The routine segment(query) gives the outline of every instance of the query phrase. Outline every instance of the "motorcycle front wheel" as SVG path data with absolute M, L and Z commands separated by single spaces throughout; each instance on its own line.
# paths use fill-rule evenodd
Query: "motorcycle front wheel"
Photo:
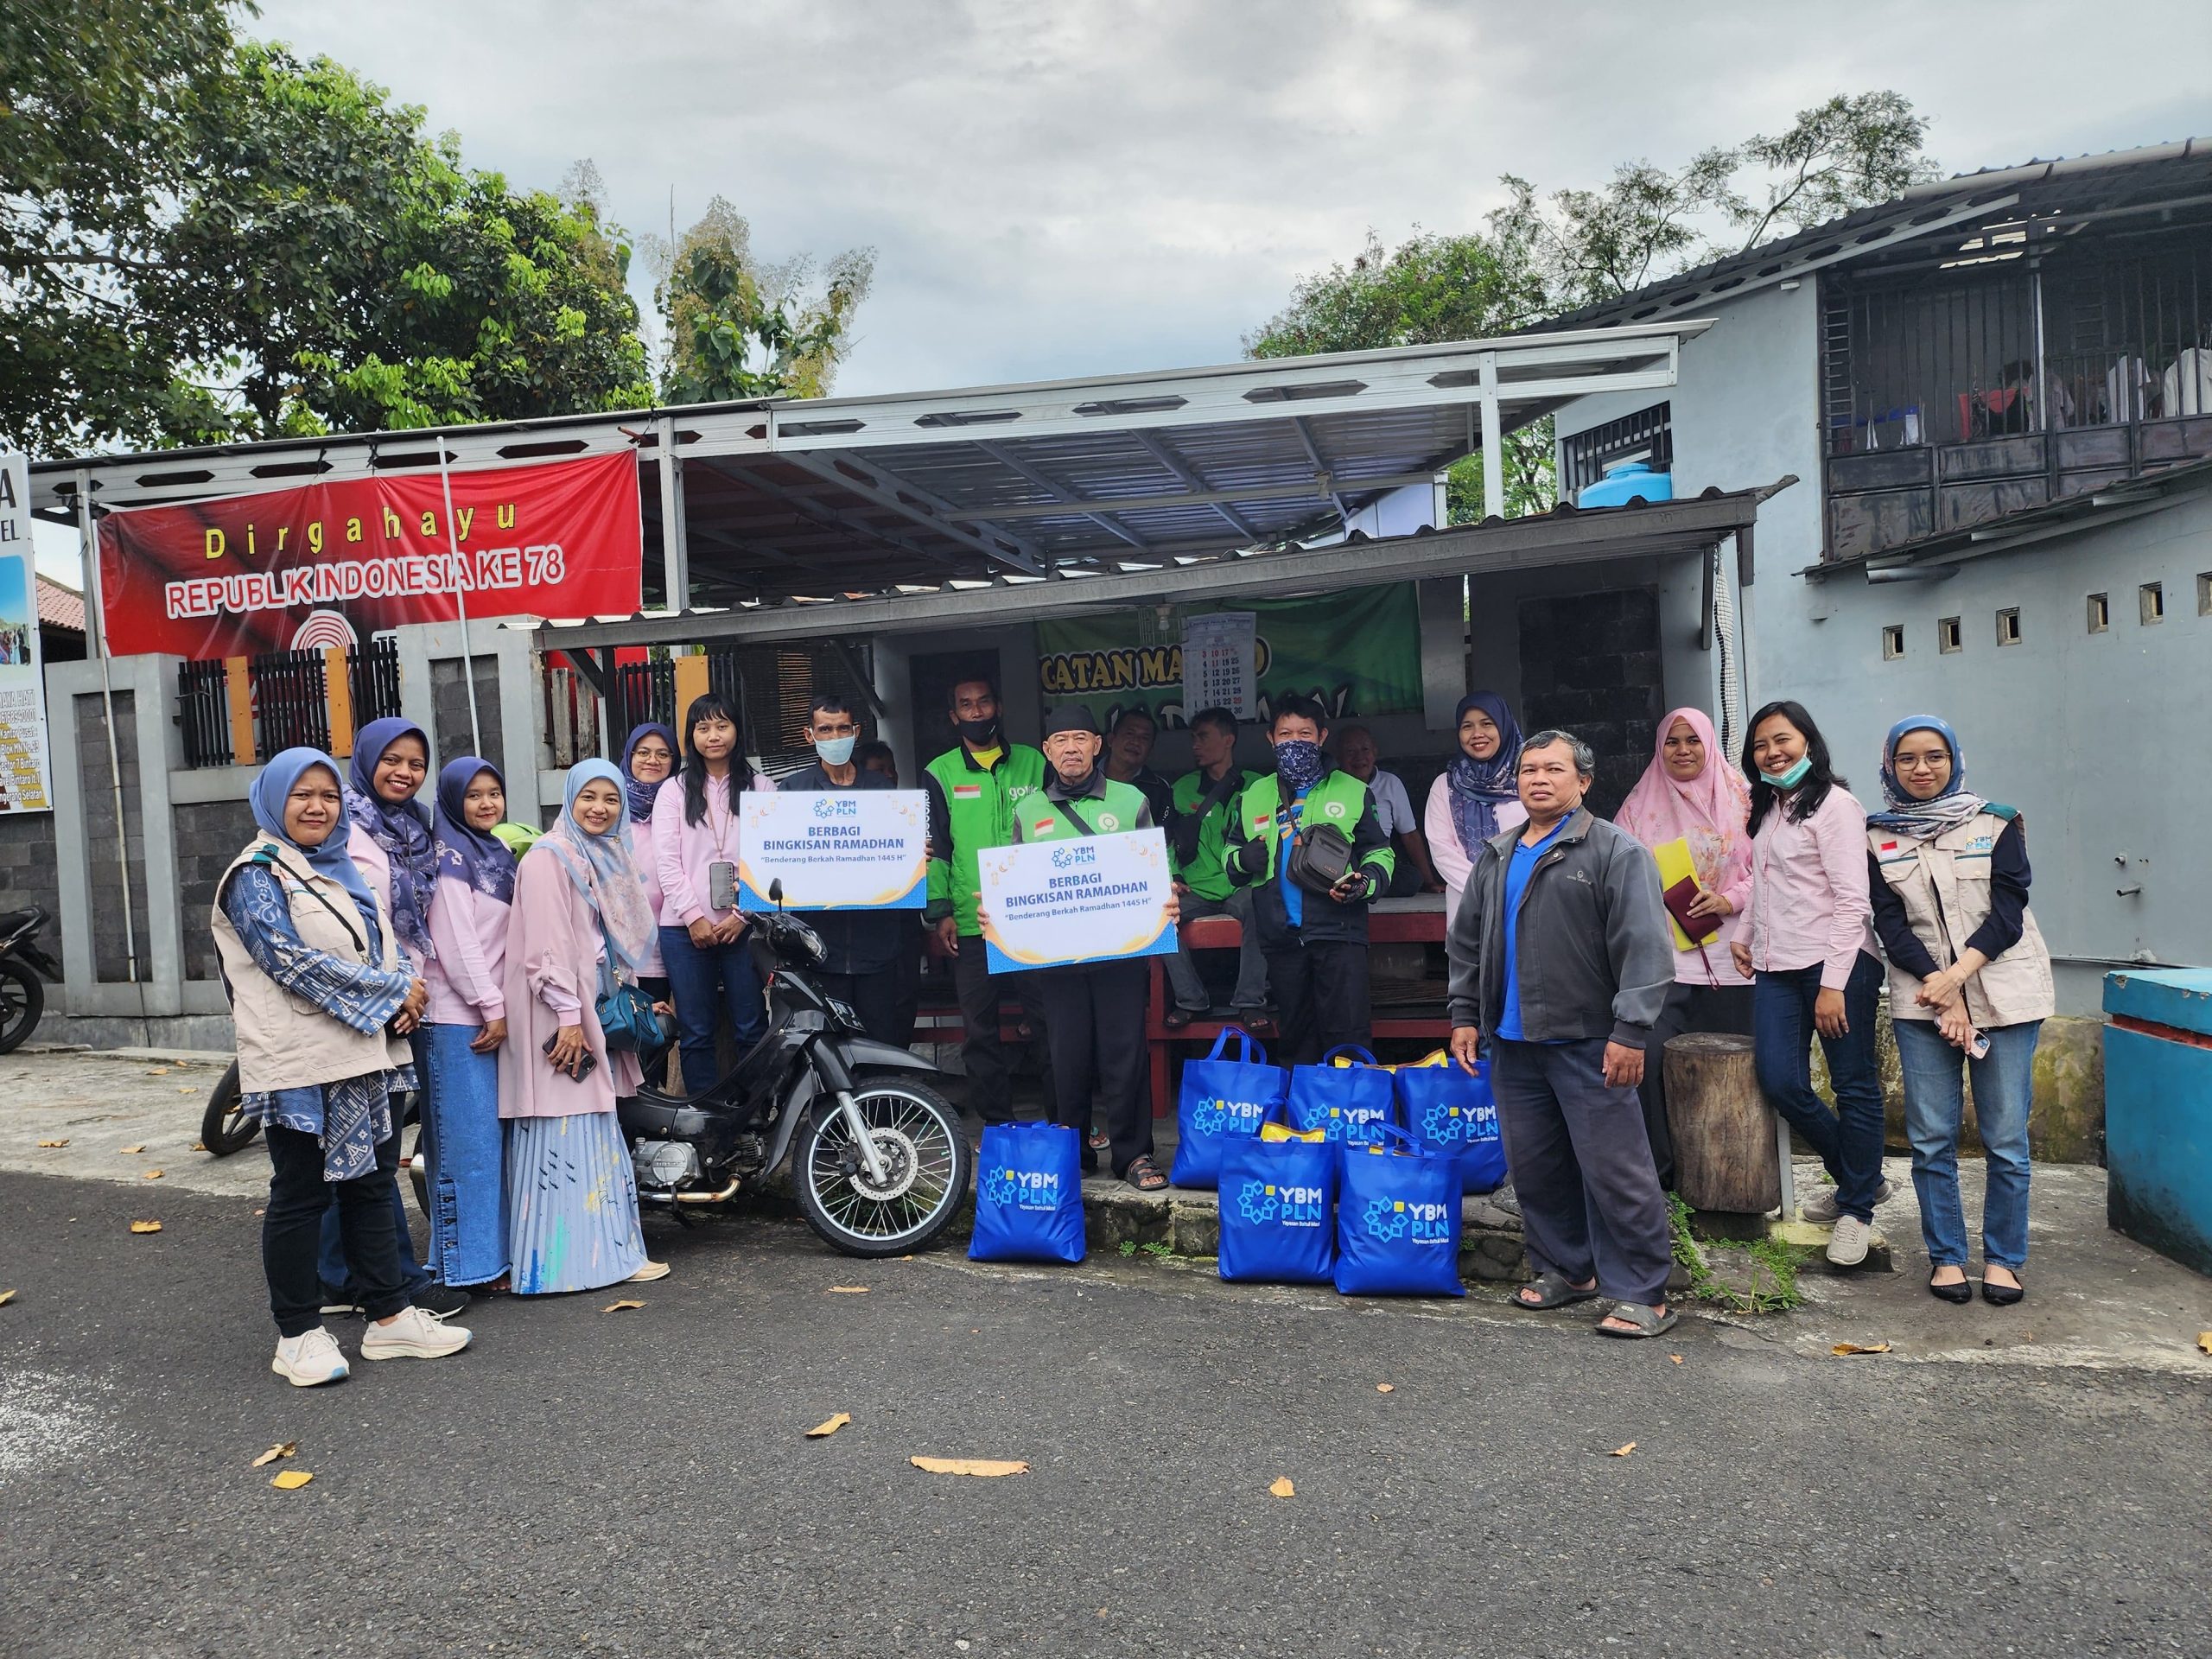
M 212 1093 L 203 1114 L 200 1139 L 204 1149 L 217 1159 L 233 1154 L 251 1143 L 260 1133 L 259 1122 L 247 1120 L 243 1116 L 240 1076 L 238 1064 L 234 1059 Z
M 928 1247 L 949 1227 L 970 1185 L 973 1154 L 956 1110 L 929 1084 L 894 1072 L 864 1074 L 855 1081 L 854 1100 L 883 1166 L 883 1180 L 874 1179 L 845 1114 L 834 1109 L 815 1112 L 800 1133 L 792 1160 L 793 1183 L 804 1218 L 824 1240 L 845 1254 L 868 1258 L 911 1254 Z
M 33 970 L 11 960 L 0 960 L 0 1055 L 12 1052 L 29 1038 L 42 1016 L 44 995 L 42 982 Z

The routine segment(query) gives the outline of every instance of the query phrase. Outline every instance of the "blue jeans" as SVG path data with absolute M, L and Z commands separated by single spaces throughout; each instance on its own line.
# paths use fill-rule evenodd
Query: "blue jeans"
M 1816 1033 L 1813 1013 L 1821 987 L 1821 965 L 1755 975 L 1753 1012 L 1754 1060 L 1758 1084 L 1768 1102 L 1814 1147 L 1836 1184 L 1838 1211 L 1870 1222 L 1880 1183 L 1885 1122 L 1876 1054 L 1876 1014 L 1884 971 L 1876 957 L 1860 951 L 1843 992 L 1848 1031 L 1840 1039 L 1820 1038 L 1835 1101 L 1833 1112 L 1810 1085 L 1810 1040 Z
M 766 1034 L 767 1021 L 764 989 L 746 942 L 702 948 L 694 944 L 686 929 L 664 925 L 659 931 L 663 958 L 676 1008 L 684 1088 L 688 1095 L 702 1095 L 721 1077 L 715 1040 L 718 1017 L 726 1011 L 741 1054 Z
M 1989 1053 L 1973 1061 L 1942 1036 L 1930 1020 L 1897 1020 L 1894 1023 L 1903 1073 L 1905 1118 L 1913 1151 L 1913 1179 L 1931 1266 L 1967 1265 L 1968 1243 L 1957 1177 L 1957 1156 L 1963 1106 L 1961 1067 L 1970 1068 L 1979 1132 L 1986 1150 L 1983 1243 L 1985 1262 L 2018 1270 L 2027 1256 L 2030 1178 L 2029 1124 L 2034 1055 L 2041 1021 L 1988 1028 Z

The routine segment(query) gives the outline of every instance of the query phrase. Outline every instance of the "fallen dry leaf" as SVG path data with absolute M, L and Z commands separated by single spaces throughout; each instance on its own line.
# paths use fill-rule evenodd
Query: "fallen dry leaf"
M 163 1224 L 158 1220 L 143 1219 L 132 1221 L 130 1224 L 130 1231 L 134 1234 L 149 1234 L 161 1232 Z
M 196 1091 L 193 1085 L 182 1085 L 179 1087 L 179 1092 L 189 1094 Z
M 259 1468 L 276 1460 L 294 1455 L 296 1450 L 296 1442 L 287 1442 L 273 1446 L 254 1459 L 251 1466 Z
M 1671 1354 L 1669 1357 L 1672 1363 L 1679 1365 L 1684 1363 L 1684 1357 L 1680 1354 Z
M 1288 1499 L 1295 1495 L 1294 1484 L 1287 1477 L 1279 1477 L 1269 1486 L 1270 1494 L 1278 1498 Z
M 804 1432 L 807 1438 L 824 1438 L 835 1433 L 837 1430 L 853 1421 L 850 1414 L 841 1412 L 835 1414 L 822 1423 Z
M 147 1149 L 145 1144 L 142 1143 L 125 1147 L 119 1149 L 123 1154 L 142 1154 Z
M 303 1487 L 313 1480 L 314 1477 L 311 1472 L 302 1470 L 286 1470 L 275 1476 L 270 1484 L 277 1490 L 290 1491 Z
M 616 1301 L 601 1309 L 604 1313 L 644 1307 L 645 1303 L 641 1300 L 626 1299 Z
M 189 1149 L 196 1151 L 205 1151 L 207 1148 L 204 1142 L 195 1141 Z
M 1834 1344 L 1832 1351 L 1835 1355 L 1843 1356 L 1887 1353 L 1892 1351 L 1892 1344 L 1886 1341 L 1877 1344 L 1866 1344 L 1847 1342 Z
M 2201 1351 L 2212 1355 L 2212 1330 L 2198 1333 L 2196 1342 Z
M 0 1306 L 3 1306 L 13 1300 L 17 1293 L 14 1287 L 0 1291 Z
M 49 1149 L 65 1147 L 70 1143 L 67 1138 L 41 1140 L 37 1142 L 38 1147 Z
M 153 1169 L 142 1172 L 142 1179 L 149 1180 L 162 1179 L 164 1172 L 159 1169 Z
M 1637 1450 L 1638 1442 L 1630 1441 L 1611 1451 L 1608 1455 L 1617 1458 L 1627 1458 Z
M 1376 1384 L 1376 1389 L 1378 1393 L 1388 1394 L 1395 1391 L 1395 1385 L 1385 1382 Z
M 910 1465 L 928 1472 L 985 1478 L 996 1478 L 1028 1472 L 1030 1465 L 1027 1461 L 1007 1461 L 968 1459 L 946 1459 L 916 1455 L 909 1458 Z
M 830 1294 L 868 1294 L 870 1287 L 864 1286 L 836 1285 L 829 1287 Z

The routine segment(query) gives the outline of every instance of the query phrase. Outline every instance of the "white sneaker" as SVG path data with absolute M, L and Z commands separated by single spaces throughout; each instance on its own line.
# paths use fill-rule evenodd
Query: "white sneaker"
M 1823 1224 L 1834 1223 L 1840 1213 L 1837 1205 L 1838 1190 L 1832 1185 L 1821 1186 L 1812 1198 L 1803 1200 L 1801 1205 L 1801 1215 L 1804 1221 Z M 1878 1205 L 1887 1202 L 1892 1195 L 1892 1185 L 1886 1179 L 1879 1184 L 1874 1201 Z
M 467 1348 L 474 1335 L 469 1329 L 447 1324 L 438 1316 L 411 1306 L 403 1309 L 388 1325 L 371 1321 L 363 1336 L 360 1351 L 365 1361 L 404 1357 L 442 1357 Z
M 350 1367 L 333 1336 L 320 1325 L 298 1337 L 280 1338 L 270 1369 L 296 1387 L 311 1387 L 341 1380 L 350 1376 Z
M 648 1260 L 627 1279 L 626 1282 L 645 1283 L 657 1281 L 668 1277 L 672 1270 L 669 1263 Z
M 1827 1259 L 1832 1265 L 1848 1268 L 1861 1265 L 1867 1255 L 1872 1230 L 1871 1224 L 1847 1213 L 1835 1219 L 1830 1241 L 1826 1252 Z

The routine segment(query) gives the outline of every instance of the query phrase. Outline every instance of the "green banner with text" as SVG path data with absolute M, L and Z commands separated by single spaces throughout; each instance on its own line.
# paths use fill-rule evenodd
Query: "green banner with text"
M 1255 683 L 1262 709 L 1290 692 L 1316 697 L 1335 719 L 1419 711 L 1423 708 L 1416 587 L 1402 582 L 1296 599 L 1252 599 L 1177 607 L 1177 621 L 1162 631 L 1147 612 L 1039 622 L 1037 626 L 1039 685 L 1045 707 L 1086 702 L 1102 723 L 1121 710 L 1141 704 L 1165 726 L 1182 727 L 1195 709 L 1185 709 L 1179 618 L 1219 611 L 1249 611 L 1256 616 Z

